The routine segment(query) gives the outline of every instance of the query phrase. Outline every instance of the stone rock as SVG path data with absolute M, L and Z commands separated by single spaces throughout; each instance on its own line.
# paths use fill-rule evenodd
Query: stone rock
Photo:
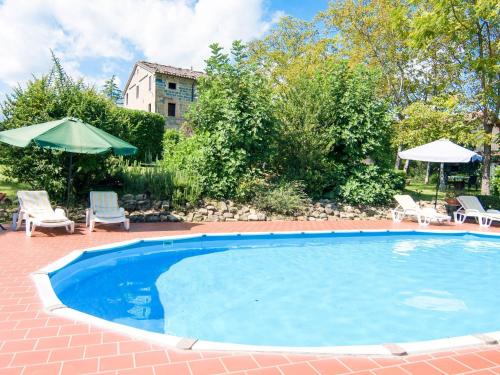
M 248 220 L 251 221 L 259 221 L 259 216 L 255 213 L 250 213 L 248 216 Z
M 135 198 L 133 194 L 126 194 L 122 196 L 122 200 L 125 201 L 135 200 Z
M 178 217 L 172 214 L 168 214 L 170 215 L 167 215 L 167 221 L 172 222 L 178 222 L 181 220 Z
M 145 220 L 144 215 L 142 213 L 138 212 L 132 212 L 129 217 L 131 222 L 144 222 Z
M 136 206 L 138 210 L 146 210 L 150 208 L 151 204 L 149 200 L 137 200 L 136 202 Z
M 192 217 L 192 221 L 199 222 L 204 220 L 205 216 L 197 213 L 195 213 Z
M 160 215 L 157 213 L 149 213 L 145 215 L 145 221 L 148 222 L 159 222 L 160 220 Z
M 221 211 L 223 213 L 228 211 L 229 210 L 227 205 L 224 201 L 220 201 L 222 202 L 219 202 L 219 211 Z
M 325 213 L 328 215 L 332 215 L 334 212 L 333 208 L 329 207 L 326 207 L 325 209 Z
M 208 209 L 204 208 L 200 208 L 199 210 L 198 208 L 198 213 L 202 215 L 208 215 Z
M 259 221 L 266 221 L 267 217 L 266 218 L 266 214 L 262 213 L 258 213 L 257 216 Z
M 223 217 L 227 219 L 230 218 L 234 218 L 234 214 L 230 212 L 224 212 L 223 215 Z
M 216 207 L 212 205 L 209 205 L 205 206 L 206 209 L 210 211 L 215 211 L 216 209 Z
M 128 211 L 134 211 L 136 208 L 136 201 L 134 200 L 124 200 L 122 204 L 123 208 Z

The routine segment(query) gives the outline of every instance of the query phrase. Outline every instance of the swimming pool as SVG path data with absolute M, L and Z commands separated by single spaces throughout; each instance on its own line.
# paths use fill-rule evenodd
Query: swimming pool
M 477 234 L 413 232 L 330 233 L 216 235 L 142 241 L 99 251 L 85 252 L 63 267 L 49 274 L 51 284 L 59 300 L 67 307 L 113 322 L 157 333 L 209 341 L 251 345 L 298 347 L 317 347 L 410 342 L 496 331 L 500 330 L 500 294 L 498 290 L 500 283 L 500 237 Z

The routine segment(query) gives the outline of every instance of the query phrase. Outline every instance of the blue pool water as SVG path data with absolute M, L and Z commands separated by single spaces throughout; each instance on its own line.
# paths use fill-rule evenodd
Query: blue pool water
M 61 301 L 70 307 L 108 320 L 151 331 L 205 340 L 259 345 L 313 346 L 369 344 L 425 340 L 500 330 L 500 237 L 465 234 L 435 234 L 407 232 L 403 233 L 366 233 L 273 235 L 208 236 L 198 238 L 145 242 L 108 251 L 86 253 L 72 263 L 50 275 L 52 284 Z

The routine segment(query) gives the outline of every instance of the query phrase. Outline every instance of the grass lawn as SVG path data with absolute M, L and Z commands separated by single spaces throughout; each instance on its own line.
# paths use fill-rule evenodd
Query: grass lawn
M 436 185 L 432 184 L 426 184 L 422 182 L 417 182 L 411 181 L 405 188 L 404 193 L 412 196 L 415 200 L 419 200 L 432 201 L 435 199 L 435 193 Z M 459 195 L 476 195 L 480 194 L 480 190 L 470 189 L 472 190 L 466 189 L 460 192 Z M 445 196 L 445 192 L 438 192 L 438 199 L 442 200 Z

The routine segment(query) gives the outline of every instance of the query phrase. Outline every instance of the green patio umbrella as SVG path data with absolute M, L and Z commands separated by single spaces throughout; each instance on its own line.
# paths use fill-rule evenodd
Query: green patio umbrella
M 67 117 L 59 120 L 13 129 L 7 130 L 0 132 L 0 141 L 12 145 L 20 147 L 25 147 L 32 143 L 40 147 L 69 152 L 68 191 L 68 203 L 69 205 L 70 190 L 72 175 L 73 153 L 90 154 L 99 154 L 111 151 L 118 155 L 131 155 L 137 153 L 137 148 L 130 144 L 104 131 L 75 118 Z

